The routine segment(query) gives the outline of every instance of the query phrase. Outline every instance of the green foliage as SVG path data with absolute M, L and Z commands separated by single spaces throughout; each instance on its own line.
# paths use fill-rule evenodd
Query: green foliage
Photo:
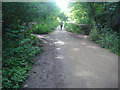
M 93 41 L 95 41 L 99 39 L 100 37 L 96 27 L 94 27 L 91 31 L 90 36 Z
M 71 9 L 71 18 L 70 16 L 71 22 L 75 22 L 77 24 L 89 24 L 91 29 L 92 29 L 91 32 L 90 36 L 93 41 L 97 42 L 100 46 L 106 48 L 111 50 L 109 51 L 111 51 L 118 54 L 119 55 L 120 55 L 120 51 L 118 47 L 118 42 L 119 44 L 118 39 L 119 37 L 118 36 L 120 28 L 120 14 L 119 16 L 120 11 L 120 7 L 119 2 L 92 2 L 86 3 L 88 2 L 84 3 L 74 2 L 69 4 L 69 8 Z M 76 31 L 76 29 L 72 29 L 72 32 Z M 71 25 L 70 27 L 72 27 Z M 69 30 L 71 30 L 70 28 Z
M 71 17 L 72 23 L 74 20 L 75 23 L 84 24 L 88 24 L 89 23 L 89 19 L 86 11 L 85 10 L 86 6 L 85 8 L 86 4 L 87 3 L 70 3 L 70 5 L 69 5 L 71 9 L 71 11 L 70 11 L 72 15 L 71 15 L 70 19 Z
M 119 18 L 120 18 L 117 14 L 119 13 L 119 4 L 116 2 L 110 2 L 108 3 L 87 3 L 88 7 L 89 7 L 87 11 L 90 19 L 91 19 L 96 23 L 94 24 L 98 27 L 97 28 L 101 30 L 101 29 L 105 27 L 106 28 L 110 28 L 108 29 L 116 30 L 112 28 L 115 27 L 112 25 L 118 24 L 118 22 Z M 117 22 L 117 23 L 113 23 L 113 22 Z
M 30 68 L 26 63 L 26 67 L 21 67 L 17 66 L 19 67 L 14 67 L 10 69 L 9 68 L 3 69 L 3 73 L 2 71 L 4 77 L 2 81 L 3 81 L 3 88 L 19 88 L 19 84 L 23 82 L 27 76 L 27 72 Z M 9 78 L 8 79 L 8 77 L 9 77 Z
M 12 26 L 10 26 L 12 23 L 22 25 L 24 23 L 28 24 L 30 22 L 36 21 L 40 23 L 48 21 L 46 22 L 49 22 L 54 21 L 57 17 L 59 14 L 59 9 L 56 5 L 55 3 L 51 2 L 40 2 L 42 3 L 34 2 L 4 2 L 2 5 L 3 19 L 2 17 L 3 21 L 3 28 L 5 33 L 5 28 L 9 28 Z
M 119 25 L 120 26 L 119 22 L 120 16 L 118 14 L 120 13 L 119 9 L 120 7 L 118 6 L 120 6 L 118 2 L 107 2 L 109 3 L 102 2 L 98 2 L 94 3 L 96 2 L 86 3 L 81 3 L 75 2 L 77 3 L 70 3 L 69 8 L 71 8 L 71 12 L 72 16 L 70 18 L 77 23 L 84 24 L 90 24 L 94 25 L 94 23 L 97 27 L 97 28 L 101 30 L 103 27 L 110 28 L 110 29 L 118 31 L 118 28 L 117 29 L 113 27 L 115 27 L 115 26 L 119 27 L 120 29 Z
M 59 17 L 61 21 L 67 21 L 67 17 L 68 18 L 64 13 L 61 13 L 57 16 Z
M 34 36 L 33 37 L 32 33 L 48 33 L 52 31 L 56 26 L 58 22 L 56 20 L 58 13 L 59 15 L 59 10 L 56 5 L 55 3 L 51 2 L 44 3 L 44 2 L 39 3 L 37 2 L 4 2 L 3 4 L 2 2 L 3 21 L 2 26 L 3 24 L 3 40 L 2 44 L 3 48 L 2 67 L 3 74 L 2 83 L 3 81 L 2 87 L 6 89 L 9 88 L 19 88 L 21 83 L 24 81 L 27 76 L 27 72 L 31 69 L 31 66 L 33 62 L 32 60 L 35 56 L 36 54 L 40 53 L 41 49 L 40 50 L 41 45 L 40 41 Z M 29 28 L 29 26 L 28 26 L 30 22 L 35 22 L 40 24 L 34 25 L 34 27 L 33 28 Z M 43 22 L 43 26 L 42 24 Z
M 81 28 L 76 24 L 72 23 L 65 23 L 65 27 L 67 31 L 77 33 L 82 33 L 83 32 Z
M 40 52 L 40 47 L 39 49 L 40 43 L 41 42 L 38 42 L 35 36 L 31 35 L 30 35 L 26 37 L 27 36 L 20 38 L 22 37 L 18 37 L 20 39 L 14 39 L 14 41 L 11 40 L 12 37 L 13 39 L 16 33 L 16 35 L 19 36 L 20 33 L 16 32 L 11 31 L 11 33 L 7 34 L 7 37 L 11 37 L 3 40 L 7 40 L 3 42 L 3 60 L 2 64 L 3 68 L 3 80 L 2 78 L 3 84 L 3 88 L 18 88 L 21 82 L 23 82 L 27 76 L 27 71 L 30 70 L 30 66 L 32 62 L 33 57 Z M 6 41 L 7 43 L 9 40 L 9 44 L 6 45 Z M 22 28 L 19 28 L 20 30 L 17 31 L 21 31 L 21 29 Z M 23 33 L 23 30 L 22 31 Z M 17 34 L 18 33 L 18 35 L 17 35 Z
M 58 21 L 54 22 L 50 21 L 52 22 L 45 23 L 43 24 L 39 24 L 33 25 L 35 26 L 31 29 L 32 33 L 39 34 L 46 34 L 52 32 L 59 24 L 59 22 Z
M 120 52 L 118 48 L 120 47 L 118 45 L 119 41 L 119 37 L 117 33 L 112 31 L 110 32 L 106 32 L 106 28 L 104 28 L 104 33 L 98 33 L 98 32 L 95 27 L 91 32 L 90 35 L 91 40 L 92 40 L 99 44 L 101 47 L 109 49 L 110 51 L 115 53 L 119 55 L 120 55 Z

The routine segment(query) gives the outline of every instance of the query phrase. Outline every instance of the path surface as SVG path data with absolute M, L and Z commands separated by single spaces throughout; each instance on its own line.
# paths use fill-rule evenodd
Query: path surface
M 58 26 L 58 28 L 56 28 L 56 30 L 48 35 L 37 35 L 37 37 L 44 41 L 44 53 L 40 54 L 35 60 L 36 61 L 31 72 L 30 71 L 30 75 L 28 78 L 25 82 L 23 86 L 31 88 L 117 88 L 118 86 L 118 57 L 114 54 L 110 53 L 108 50 L 101 48 L 97 45 L 89 40 L 87 36 L 83 35 L 78 35 L 67 32 L 65 30 L 61 31 Z

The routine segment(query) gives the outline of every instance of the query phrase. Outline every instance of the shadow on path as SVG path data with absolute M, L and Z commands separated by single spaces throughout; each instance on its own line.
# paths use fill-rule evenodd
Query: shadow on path
M 100 47 L 94 43 L 90 41 L 89 42 L 88 36 L 82 35 L 73 34 L 69 32 L 66 32 L 64 28 L 61 32 L 60 27 L 57 27 L 55 31 L 47 35 L 36 35 L 39 39 L 43 41 L 44 49 L 44 53 L 41 54 L 36 57 L 36 61 L 31 72 L 30 71 L 30 75 L 28 78 L 25 82 L 23 86 L 27 85 L 27 87 L 32 88 L 117 88 L 118 86 L 118 57 L 114 54 L 111 53 L 105 49 L 104 49 Z

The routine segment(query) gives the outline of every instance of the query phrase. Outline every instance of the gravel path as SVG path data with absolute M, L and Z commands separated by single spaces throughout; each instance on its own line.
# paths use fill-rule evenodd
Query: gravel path
M 89 36 L 73 34 L 69 32 L 66 32 L 64 29 L 62 32 L 58 26 L 55 31 L 47 35 L 35 35 L 39 38 L 44 42 L 44 53 L 41 54 L 36 57 L 35 61 L 36 61 L 34 65 L 33 66 L 32 70 L 30 73 L 30 75 L 23 85 L 23 87 L 34 88 L 117 88 L 118 86 L 118 56 L 109 52 L 109 51 L 100 47 L 96 44 L 90 41 L 88 37 Z

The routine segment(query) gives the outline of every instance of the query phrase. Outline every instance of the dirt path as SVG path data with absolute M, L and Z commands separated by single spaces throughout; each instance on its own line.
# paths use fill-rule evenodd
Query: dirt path
M 59 26 L 56 30 L 48 35 L 36 35 L 41 39 L 42 39 L 45 45 L 43 54 L 38 56 L 31 72 L 30 71 L 30 75 L 28 78 L 25 82 L 23 86 L 31 88 L 117 88 L 118 86 L 118 57 L 114 54 L 110 53 L 108 50 L 101 48 L 97 45 L 89 40 L 87 36 L 81 35 L 72 34 L 63 30 L 64 31 L 60 31 Z

